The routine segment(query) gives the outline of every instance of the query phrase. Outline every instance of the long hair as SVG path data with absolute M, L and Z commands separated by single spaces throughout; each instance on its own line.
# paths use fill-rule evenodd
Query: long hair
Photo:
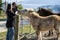
M 15 5 L 17 3 L 13 2 L 12 5 Z
M 7 11 L 11 9 L 11 4 L 8 4 L 7 6 L 7 10 L 5 11 Z

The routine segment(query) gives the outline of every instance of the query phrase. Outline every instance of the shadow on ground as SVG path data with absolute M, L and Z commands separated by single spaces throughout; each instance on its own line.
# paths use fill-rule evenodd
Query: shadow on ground
M 21 38 L 20 40 L 37 40 L 36 35 L 34 34 L 30 34 L 32 35 L 28 35 Z M 43 40 L 57 40 L 57 38 L 52 36 L 53 37 L 49 36 L 51 37 L 43 37 Z

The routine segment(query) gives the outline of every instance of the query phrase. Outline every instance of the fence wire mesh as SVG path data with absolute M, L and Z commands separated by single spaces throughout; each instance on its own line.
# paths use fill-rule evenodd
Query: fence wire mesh
M 26 38 L 24 37 L 29 38 L 30 38 L 34 36 L 35 38 L 35 31 L 30 23 L 30 21 L 28 17 L 22 16 L 20 14 L 19 19 L 19 29 L 18 27 L 19 32 L 18 30 L 19 34 L 18 32 L 20 38 Z

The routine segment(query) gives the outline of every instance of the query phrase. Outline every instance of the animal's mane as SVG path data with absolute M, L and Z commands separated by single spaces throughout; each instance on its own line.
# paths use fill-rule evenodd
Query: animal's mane
M 33 12 L 31 13 L 32 17 L 37 18 L 46 18 L 51 16 L 44 16 L 46 17 L 40 16 L 37 12 Z
M 51 17 L 49 18 L 54 17 L 60 17 L 57 15 L 53 15 L 51 14 L 53 13 L 49 11 L 44 9 L 42 7 L 42 11 L 46 10 L 44 11 L 47 12 L 47 13 L 49 16 L 42 16 L 38 14 L 40 13 L 34 12 L 36 11 L 30 12 L 32 16 L 32 17 L 37 18 L 46 18 Z M 51 13 L 50 15 L 48 12 L 49 12 Z M 31 8 L 30 10 L 32 10 Z
M 46 9 L 42 8 L 38 10 L 37 13 L 41 16 L 47 16 L 52 15 L 55 14 L 50 11 Z
M 56 15 L 60 16 L 60 13 L 53 13 L 53 12 L 43 8 L 40 9 L 36 12 L 41 16 L 47 16 L 52 15 Z
M 60 17 L 58 15 L 54 15 L 44 16 L 40 16 L 37 12 L 33 12 L 31 13 L 32 17 L 37 18 L 46 18 L 51 17 L 49 18 L 53 17 L 51 18 L 57 18 L 58 19 L 59 18 L 60 20 Z
M 41 11 L 45 13 L 53 14 L 55 14 L 50 11 L 46 9 L 42 8 L 41 7 Z
M 31 17 L 38 18 L 40 17 L 39 14 L 38 14 L 35 12 L 31 12 Z

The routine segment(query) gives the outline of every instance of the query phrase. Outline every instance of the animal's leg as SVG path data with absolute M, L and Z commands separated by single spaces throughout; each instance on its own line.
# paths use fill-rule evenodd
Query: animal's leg
M 53 34 L 53 29 L 51 29 L 50 31 L 49 29 L 49 33 L 48 36 L 52 36 Z
M 39 27 L 36 31 L 37 40 L 41 40 L 39 39 L 40 33 Z
M 40 31 L 40 35 L 41 37 L 40 36 L 41 40 L 42 40 L 42 33 Z
M 48 36 L 47 34 L 43 35 L 46 37 L 54 35 L 53 34 L 53 29 L 52 29 L 48 31 Z
M 42 34 L 40 30 L 38 37 L 38 40 L 42 40 Z
M 37 38 L 37 40 L 38 40 L 40 33 L 40 26 L 38 24 L 36 32 Z
M 59 38 L 59 29 L 57 28 L 55 28 L 57 34 L 57 38 Z
M 36 33 L 37 40 L 38 40 L 39 34 L 39 30 L 37 30 Z

